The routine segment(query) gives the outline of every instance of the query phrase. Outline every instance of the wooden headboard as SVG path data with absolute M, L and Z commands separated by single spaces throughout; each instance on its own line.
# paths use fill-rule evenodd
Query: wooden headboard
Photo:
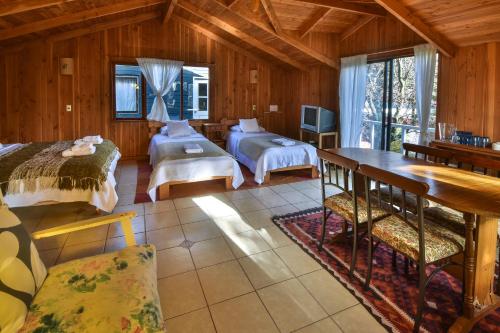
M 148 121 L 149 135 L 150 140 L 154 135 L 160 132 L 161 127 L 165 126 L 165 123 L 164 123 L 157 121 Z M 198 133 L 202 133 L 202 128 L 205 121 L 201 120 L 189 120 L 189 125 L 193 127 Z

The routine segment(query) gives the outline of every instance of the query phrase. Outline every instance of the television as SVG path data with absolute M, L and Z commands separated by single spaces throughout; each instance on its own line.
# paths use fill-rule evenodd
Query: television
M 331 132 L 336 131 L 336 117 L 335 112 L 326 109 L 318 106 L 303 105 L 301 109 L 301 128 L 307 130 L 318 133 Z

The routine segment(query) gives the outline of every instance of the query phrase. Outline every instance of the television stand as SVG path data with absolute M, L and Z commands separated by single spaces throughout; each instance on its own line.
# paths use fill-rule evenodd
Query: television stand
M 327 132 L 319 133 L 308 130 L 301 128 L 300 131 L 300 141 L 303 141 L 304 136 L 304 132 L 307 136 L 316 136 L 318 144 L 317 145 L 319 149 L 323 149 L 323 139 L 326 137 L 334 136 L 334 147 L 332 148 L 338 148 L 338 132 Z

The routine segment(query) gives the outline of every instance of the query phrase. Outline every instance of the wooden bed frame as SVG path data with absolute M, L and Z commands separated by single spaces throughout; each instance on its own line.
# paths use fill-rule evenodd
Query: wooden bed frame
M 271 173 L 274 173 L 288 171 L 306 169 L 310 169 L 311 174 L 311 178 L 317 178 L 319 177 L 319 173 L 317 167 L 313 165 L 302 165 L 298 166 L 295 166 L 276 169 L 267 172 L 265 176 L 264 181 L 261 185 L 268 184 L 269 184 L 271 179 Z M 228 120 L 224 118 L 224 119 L 221 120 L 221 123 L 227 125 L 228 127 L 239 124 L 239 120 Z M 260 126 L 260 122 L 260 118 L 256 118 Z
M 218 176 L 214 177 L 209 177 L 197 180 L 175 181 L 168 182 L 163 184 L 158 187 L 157 192 L 157 196 L 159 200 L 164 200 L 170 198 L 170 187 L 173 185 L 185 184 L 189 183 L 206 181 L 215 180 L 225 179 L 225 186 L 226 190 L 231 190 L 233 177 L 231 176 Z M 162 122 L 154 121 L 148 121 L 149 133 L 150 140 L 155 134 L 157 134 L 164 125 Z M 202 133 L 202 129 L 204 121 L 198 120 L 189 120 L 189 123 L 198 133 Z

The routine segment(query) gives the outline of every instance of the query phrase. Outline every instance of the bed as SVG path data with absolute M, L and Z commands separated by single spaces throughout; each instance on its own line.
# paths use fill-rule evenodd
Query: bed
M 76 202 L 86 202 L 105 212 L 112 212 L 118 200 L 118 196 L 115 190 L 116 182 L 114 174 L 120 155 L 117 147 L 110 140 L 105 140 L 102 144 L 96 146 L 96 151 L 93 155 L 69 157 L 62 157 L 62 151 L 72 146 L 73 141 L 64 141 L 5 145 L 0 148 L 0 187 L 6 203 L 9 207 L 19 207 L 59 203 Z
M 272 172 L 277 172 L 302 169 L 310 169 L 312 178 L 317 178 L 319 162 L 316 151 L 316 148 L 309 144 L 294 140 L 296 145 L 285 147 L 274 143 L 270 140 L 283 137 L 279 135 L 265 131 L 253 133 L 246 133 L 239 131 L 228 131 L 226 136 L 227 142 L 227 151 L 234 156 L 241 163 L 248 167 L 255 176 L 254 179 L 258 184 L 269 183 Z
M 150 163 L 153 168 L 148 189 L 148 193 L 153 202 L 157 200 L 157 192 L 160 200 L 164 200 L 170 196 L 170 187 L 173 185 L 211 180 L 225 179 L 225 189 L 237 189 L 244 181 L 239 165 L 235 159 L 220 147 L 210 141 L 200 133 L 197 132 L 190 135 L 178 138 L 170 138 L 163 134 L 157 133 L 160 125 L 155 122 L 150 122 L 150 128 L 153 128 L 149 149 Z M 186 154 L 183 148 L 186 143 L 195 143 L 201 145 L 204 152 L 200 154 Z

